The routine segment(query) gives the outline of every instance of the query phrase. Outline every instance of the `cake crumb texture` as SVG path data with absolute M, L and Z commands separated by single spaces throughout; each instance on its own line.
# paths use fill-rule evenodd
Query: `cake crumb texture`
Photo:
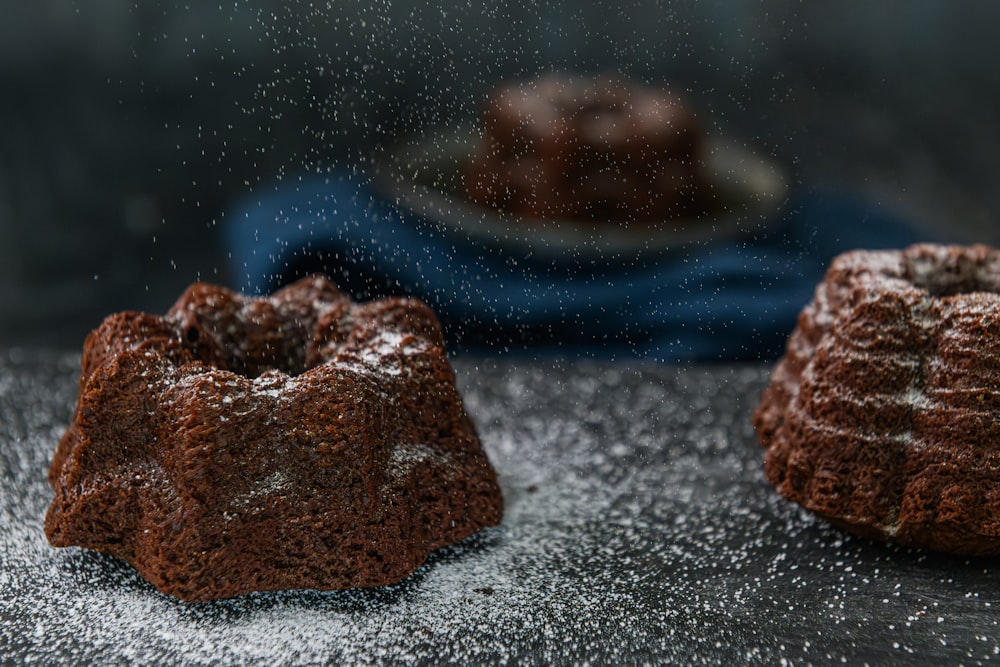
M 356 304 L 323 277 L 310 277 L 290 285 L 268 298 L 250 298 L 207 283 L 193 284 L 164 317 L 129 311 L 109 316 L 85 341 L 77 402 L 71 424 L 59 442 L 48 474 L 55 496 L 45 518 L 45 533 L 53 546 L 80 546 L 116 556 L 131 564 L 160 591 L 188 601 L 205 601 L 265 590 L 366 588 L 399 581 L 417 569 L 430 552 L 500 522 L 504 505 L 496 478 L 457 390 L 436 315 L 421 301 L 396 298 Z
M 752 419 L 765 453 L 767 478 L 783 496 L 852 533 L 920 548 L 969 555 L 1000 554 L 1000 361 L 1000 252 L 982 244 L 968 247 L 921 244 L 897 251 L 853 251 L 837 257 L 800 317 Z

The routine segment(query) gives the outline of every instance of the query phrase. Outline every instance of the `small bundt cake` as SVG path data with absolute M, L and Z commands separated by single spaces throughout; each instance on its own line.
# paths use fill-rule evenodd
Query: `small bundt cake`
M 971 555 L 1000 554 L 1000 251 L 983 246 L 961 247 L 923 244 L 900 251 L 855 251 L 840 256 L 832 263 L 811 304 L 805 308 L 754 414 L 754 424 L 765 451 L 765 473 L 780 494 L 852 533 L 932 550 Z
M 466 197 L 479 205 L 520 216 L 550 219 L 633 221 L 663 220 L 695 215 L 703 211 L 701 167 L 702 135 L 694 114 L 677 95 L 615 78 L 581 79 L 552 74 L 525 83 L 498 88 L 486 107 L 482 141 L 465 168 Z
M 260 590 L 368 587 L 399 581 L 415 570 L 432 551 L 501 521 L 502 500 L 497 481 L 458 393 L 436 316 L 425 304 L 409 299 L 385 299 L 357 305 L 323 277 L 302 279 L 267 298 L 248 298 L 206 283 L 192 285 L 165 317 L 127 311 L 109 317 L 85 340 L 78 401 L 72 423 L 58 445 L 48 477 L 56 495 L 45 518 L 45 531 L 53 546 L 76 545 L 111 554 L 130 563 L 160 591 L 188 601 L 206 601 Z

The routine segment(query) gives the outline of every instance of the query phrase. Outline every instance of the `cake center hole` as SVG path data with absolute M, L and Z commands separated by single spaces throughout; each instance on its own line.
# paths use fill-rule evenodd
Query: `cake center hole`
M 203 361 L 217 368 L 235 373 L 253 380 L 268 371 L 279 371 L 291 376 L 296 376 L 308 370 L 306 362 L 306 350 L 299 339 L 284 332 L 270 332 L 264 336 L 261 331 L 251 332 L 216 326 L 209 328 L 202 323 L 190 323 L 182 331 L 185 343 Z
M 931 296 L 941 298 L 976 293 L 987 293 L 1000 294 L 1000 282 L 986 266 L 961 258 L 957 261 L 944 264 L 921 258 L 908 261 L 906 267 L 908 280 L 916 287 L 927 291 Z

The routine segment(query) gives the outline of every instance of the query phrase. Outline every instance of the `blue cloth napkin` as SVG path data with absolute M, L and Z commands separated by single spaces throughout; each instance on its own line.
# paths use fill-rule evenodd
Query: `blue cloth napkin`
M 807 304 L 832 257 L 848 249 L 902 247 L 920 239 L 910 225 L 881 208 L 843 196 L 807 190 L 793 192 L 780 218 L 754 237 L 692 245 L 650 260 L 620 264 L 574 260 L 560 262 L 531 260 L 466 239 L 392 205 L 347 173 L 305 179 L 279 186 L 274 193 L 243 201 L 225 216 L 224 234 L 238 288 L 249 293 L 266 293 L 303 275 L 321 271 L 359 299 L 402 293 L 425 300 L 439 315 L 452 352 L 553 354 L 561 356 L 623 359 L 640 358 L 666 362 L 768 360 L 779 357 L 801 309 Z

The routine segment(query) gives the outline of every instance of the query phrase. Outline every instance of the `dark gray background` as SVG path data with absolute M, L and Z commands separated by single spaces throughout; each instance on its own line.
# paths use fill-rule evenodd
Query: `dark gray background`
M 255 0 L 245 3 L 129 2 L 125 0 L 0 0 L 0 344 L 76 347 L 106 313 L 131 308 L 162 311 L 196 278 L 230 283 L 226 256 L 216 237 L 228 206 L 306 172 L 362 163 L 390 141 L 477 111 L 484 92 L 501 79 L 556 69 L 594 72 L 612 68 L 648 81 L 669 80 L 684 89 L 716 129 L 745 139 L 786 165 L 801 185 L 840 189 L 896 210 L 921 229 L 946 232 L 954 240 L 1000 242 L 1000 196 L 992 183 L 1000 171 L 999 64 L 994 44 L 1000 11 L 998 3 L 917 1 L 813 3 L 785 0 L 682 2 L 629 1 L 586 5 L 569 0 L 451 3 L 395 3 L 352 0 L 324 3 Z

